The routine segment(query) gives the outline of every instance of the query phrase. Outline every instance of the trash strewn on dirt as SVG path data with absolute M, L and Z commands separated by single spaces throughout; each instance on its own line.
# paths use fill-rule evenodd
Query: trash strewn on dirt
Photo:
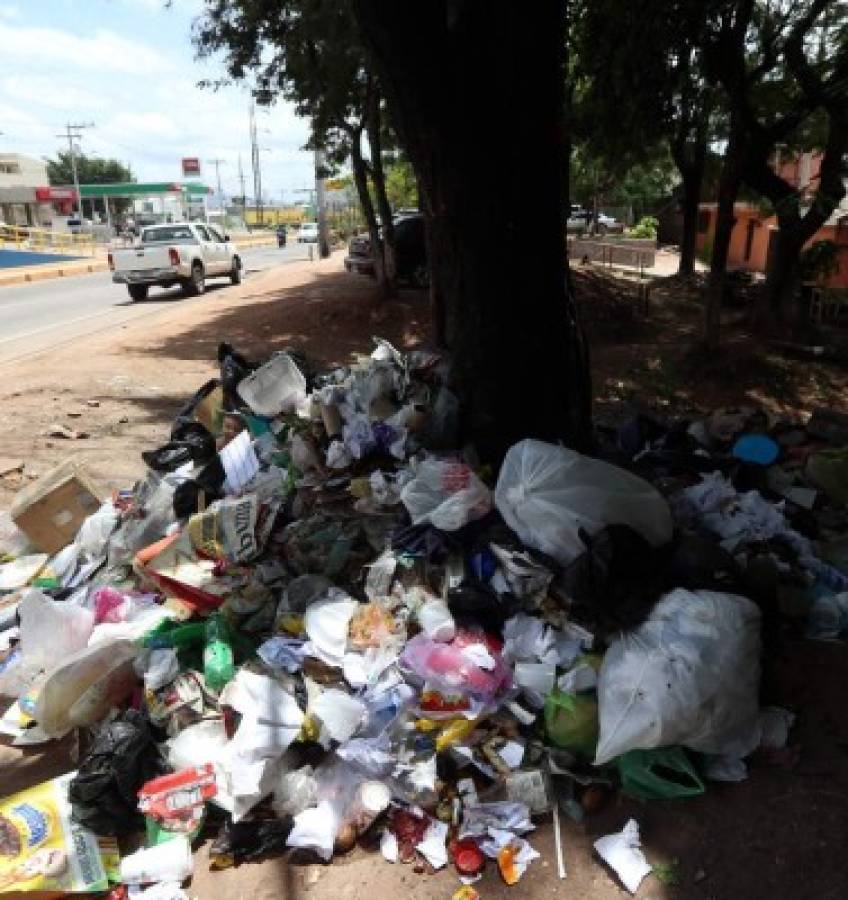
M 753 409 L 719 410 L 703 421 L 667 425 L 641 417 L 601 436 L 596 458 L 528 438 L 510 449 L 498 473 L 481 467 L 470 449 L 454 452 L 457 403 L 435 353 L 401 353 L 381 339 L 371 355 L 317 377 L 294 352 L 253 362 L 225 343 L 218 349 L 221 374 L 186 403 L 162 447 L 144 449 L 147 477 L 106 500 L 72 460 L 25 489 L 0 522 L 0 694 L 7 699 L 0 732 L 16 746 L 44 745 L 75 730 L 81 737 L 78 770 L 0 801 L 0 890 L 83 892 L 123 885 L 161 885 L 162 896 L 178 896 L 194 865 L 191 847 L 209 837 L 213 870 L 296 849 L 328 861 L 364 840 L 387 860 L 429 871 L 452 867 L 467 897 L 487 868 L 513 886 L 540 855 L 533 846 L 534 822 L 553 816 L 561 853 L 559 818 L 588 822 L 616 788 L 642 801 L 698 796 L 715 781 L 747 778 L 747 758 L 787 753 L 795 714 L 758 703 L 761 653 L 777 620 L 815 639 L 836 639 L 848 630 L 848 474 L 840 432 L 822 410 L 808 424 L 774 421 Z M 637 821 L 594 843 L 601 857 L 633 892 L 652 867 L 642 854 Z M 143 835 L 139 841 L 118 862 L 115 839 Z

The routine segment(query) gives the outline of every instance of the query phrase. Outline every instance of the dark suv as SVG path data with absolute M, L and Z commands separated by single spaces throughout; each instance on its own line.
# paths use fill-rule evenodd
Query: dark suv
M 427 258 L 423 216 L 418 212 L 397 217 L 394 223 L 395 233 L 396 267 L 398 279 L 411 283 L 414 287 L 425 288 L 429 286 L 429 270 Z M 347 271 L 374 276 L 374 263 L 370 238 L 366 235 L 360 235 L 351 239 L 344 263 Z

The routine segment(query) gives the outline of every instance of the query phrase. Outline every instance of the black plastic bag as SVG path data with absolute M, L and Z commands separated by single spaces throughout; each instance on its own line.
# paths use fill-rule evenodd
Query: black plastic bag
M 490 634 L 500 634 L 506 621 L 519 610 L 520 605 L 514 595 L 507 593 L 499 595 L 484 583 L 475 579 L 468 579 L 448 592 L 447 605 L 457 624 L 467 627 L 477 625 Z
M 591 624 L 603 632 L 609 633 L 636 628 L 647 618 L 664 588 L 664 571 L 672 548 L 668 546 L 656 549 L 635 530 L 625 525 L 609 525 L 592 537 L 581 529 L 579 536 L 588 549 L 565 569 L 555 583 L 556 592 L 565 594 L 574 602 L 578 620 Z
M 243 821 L 237 823 L 227 820 L 221 828 L 210 848 L 210 862 L 213 869 L 221 869 L 284 851 L 287 839 L 293 827 L 293 821 L 289 819 L 284 820 L 271 819 Z
M 143 828 L 143 818 L 138 810 L 138 791 L 144 784 L 164 771 L 158 747 L 148 719 L 139 711 L 129 710 L 100 729 L 68 789 L 74 821 L 92 830 L 95 834 L 113 836 L 123 835 Z
M 224 409 L 233 411 L 237 409 L 244 404 L 238 393 L 238 384 L 257 367 L 226 342 L 220 342 L 218 349 L 218 356 L 224 399 Z
M 177 519 L 185 519 L 199 511 L 201 506 L 200 499 L 202 493 L 204 501 L 204 508 L 214 501 L 223 498 L 223 487 L 226 475 L 219 457 L 215 456 L 194 479 L 188 480 L 178 485 L 174 493 L 173 506 Z
M 170 472 L 191 461 L 201 464 L 211 461 L 217 453 L 215 438 L 201 423 L 188 421 L 180 423 L 172 430 L 172 440 L 156 450 L 142 452 L 142 459 L 153 471 Z

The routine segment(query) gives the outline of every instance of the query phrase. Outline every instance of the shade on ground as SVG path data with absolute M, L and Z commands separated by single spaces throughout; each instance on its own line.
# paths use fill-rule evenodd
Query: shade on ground
M 0 249 L 0 269 L 59 262 L 72 261 L 79 259 L 79 257 L 64 255 L 38 252 Z

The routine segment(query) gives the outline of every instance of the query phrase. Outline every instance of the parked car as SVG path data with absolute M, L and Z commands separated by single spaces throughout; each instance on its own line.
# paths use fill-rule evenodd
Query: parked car
M 312 222 L 303 222 L 298 230 L 297 243 L 318 243 L 319 234 L 318 223 Z
M 396 268 L 398 280 L 410 282 L 414 287 L 425 288 L 429 286 L 429 267 L 427 257 L 423 215 L 411 212 L 395 218 L 394 222 L 395 234 Z M 350 240 L 344 264 L 347 271 L 371 276 L 375 275 L 374 260 L 369 235 L 358 235 Z
M 196 295 L 204 293 L 206 280 L 210 276 L 228 277 L 234 285 L 240 283 L 242 275 L 242 263 L 237 250 L 230 242 L 228 236 L 221 233 L 214 226 L 188 222 L 153 226 L 142 229 L 139 244 L 130 248 L 113 250 L 108 256 L 109 267 L 113 272 L 113 282 L 126 284 L 131 298 L 135 301 L 145 300 L 151 286 L 169 287 L 178 284 L 182 286 L 186 295 Z
M 67 229 L 73 234 L 91 233 L 93 223 L 91 219 L 86 218 L 82 218 L 77 214 L 72 214 L 67 219 Z

